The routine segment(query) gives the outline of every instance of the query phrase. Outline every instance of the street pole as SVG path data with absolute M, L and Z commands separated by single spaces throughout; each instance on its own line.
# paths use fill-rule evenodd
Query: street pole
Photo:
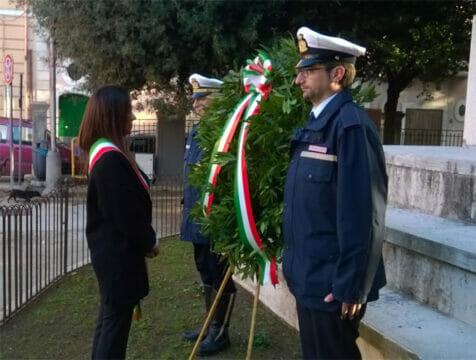
M 51 108 L 50 106 L 51 122 L 51 151 L 57 151 L 56 144 L 56 58 L 54 40 L 53 36 L 51 36 L 50 41 L 50 61 L 51 59 L 50 67 L 51 81 L 50 100 Z
M 14 184 L 14 156 L 13 135 L 13 107 L 12 109 L 13 104 L 12 100 L 13 96 L 12 91 L 12 83 L 8 84 L 9 100 L 8 98 L 10 110 L 9 108 L 9 112 L 10 134 L 10 167 L 10 185 L 12 190 L 13 190 Z
M 20 110 L 19 117 L 19 142 L 18 161 L 19 165 L 18 174 L 18 181 L 19 185 L 21 183 L 22 175 L 22 142 L 23 138 L 22 127 L 22 98 L 23 88 L 22 90 L 23 82 L 23 74 L 20 74 L 20 78 L 19 99 L 19 112 Z
M 12 83 L 14 71 L 14 64 L 13 59 L 8 53 L 3 60 L 3 75 L 6 85 L 8 85 L 7 89 L 7 100 L 6 104 L 9 105 L 9 126 L 10 130 L 8 135 L 10 140 L 9 145 L 10 173 L 10 184 L 12 191 L 14 184 L 14 156 L 13 121 L 13 92 Z
M 54 40 L 54 27 L 52 26 L 50 34 L 49 54 L 50 60 L 50 103 L 51 147 L 47 154 L 46 165 L 46 189 L 49 191 L 55 190 L 57 183 L 61 176 L 61 158 L 56 146 L 56 64 Z

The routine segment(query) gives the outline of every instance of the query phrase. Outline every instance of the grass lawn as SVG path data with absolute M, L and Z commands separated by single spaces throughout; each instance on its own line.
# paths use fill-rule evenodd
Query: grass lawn
M 92 339 L 98 307 L 98 292 L 96 280 L 90 265 L 66 276 L 0 329 L 0 359 L 90 359 Z M 205 317 L 199 277 L 194 266 L 191 244 L 178 241 L 176 237 L 161 240 L 161 254 L 157 258 L 149 261 L 149 272 L 151 291 L 142 304 L 143 320 L 133 323 L 130 334 L 127 356 L 130 359 L 187 359 L 194 344 L 181 341 L 180 334 L 185 330 L 198 327 Z M 257 317 L 255 341 L 252 359 L 289 359 L 300 358 L 300 345 L 298 333 L 260 304 Z M 230 327 L 230 335 L 232 346 L 226 351 L 213 357 L 217 359 L 245 359 L 246 353 L 253 298 L 249 293 L 239 287 Z

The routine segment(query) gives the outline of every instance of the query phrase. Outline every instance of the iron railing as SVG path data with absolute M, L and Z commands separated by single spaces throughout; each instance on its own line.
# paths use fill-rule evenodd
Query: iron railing
M 156 232 L 158 239 L 178 234 L 180 231 L 182 212 L 183 182 L 183 178 L 179 176 L 158 177 L 151 188 L 150 193 L 153 205 L 153 215 L 152 224 Z
M 401 132 L 400 144 L 405 145 L 424 145 L 431 146 L 429 145 L 438 146 L 462 146 L 463 140 L 463 130 L 446 130 L 416 129 L 403 129 Z
M 1 269 L 0 284 L 0 323 L 5 322 L 35 297 L 66 273 L 86 264 L 90 261 L 84 234 L 86 214 L 85 199 L 85 185 L 80 183 L 68 183 L 46 197 L 36 198 L 31 201 L 19 202 L 12 205 L 6 205 L 0 206 L 1 223 L 0 234 Z
M 159 129 L 156 121 L 152 120 L 147 121 L 141 120 L 134 121 L 130 136 L 133 137 L 137 137 L 141 135 L 157 136 Z M 196 124 L 200 119 L 193 113 L 191 115 L 186 117 L 184 126 L 185 130 L 185 135 L 187 135 L 195 123 Z
M 6 322 L 46 289 L 66 274 L 91 262 L 85 234 L 86 222 L 86 197 L 87 185 L 85 180 L 70 180 L 57 191 L 46 197 L 34 198 L 28 202 L 20 200 L 16 203 L 0 206 L 0 261 L 1 265 L 0 284 L 0 325 Z M 156 179 L 150 193 L 153 204 L 153 226 L 159 239 L 178 234 L 180 230 L 182 208 L 181 204 L 183 185 L 183 179 L 179 177 L 165 177 Z

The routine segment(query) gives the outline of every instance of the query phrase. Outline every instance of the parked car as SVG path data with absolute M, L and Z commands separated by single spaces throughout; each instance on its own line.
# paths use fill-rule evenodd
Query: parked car
M 22 123 L 22 133 L 21 137 L 22 145 L 22 153 L 21 176 L 32 173 L 33 157 L 33 152 L 36 152 L 40 159 L 45 160 L 47 151 L 48 151 L 51 138 L 49 132 L 44 134 L 44 140 L 39 144 L 33 144 L 33 137 L 32 122 L 23 120 Z M 0 175 L 7 176 L 10 174 L 10 121 L 8 118 L 0 117 Z M 13 141 L 14 163 L 14 174 L 17 178 L 19 167 L 19 146 L 20 132 L 18 119 L 13 119 Z M 68 145 L 58 142 L 58 150 L 60 154 L 62 166 L 62 173 L 67 174 L 71 173 L 71 151 Z

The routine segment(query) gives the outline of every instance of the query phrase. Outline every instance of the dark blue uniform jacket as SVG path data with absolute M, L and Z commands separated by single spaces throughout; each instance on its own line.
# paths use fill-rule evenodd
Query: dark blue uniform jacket
M 190 211 L 193 207 L 200 199 L 200 194 L 199 190 L 189 184 L 188 176 L 190 172 L 190 165 L 196 164 L 201 160 L 203 153 L 199 147 L 199 141 L 194 138 L 197 133 L 198 124 L 195 124 L 191 130 L 187 139 L 184 160 L 185 164 L 184 175 L 184 179 L 183 218 L 181 229 L 180 239 L 184 241 L 189 241 L 196 244 L 208 244 L 210 243 L 209 239 L 200 234 L 200 226 L 190 217 Z
M 291 291 L 300 305 L 324 311 L 334 311 L 340 308 L 340 302 L 364 302 L 378 299 L 378 289 L 384 286 L 386 282 L 381 253 L 383 238 L 387 188 L 387 178 L 383 150 L 375 126 L 364 110 L 354 103 L 349 91 L 340 91 L 315 119 L 313 114 L 305 126 L 297 130 L 291 144 L 290 161 L 286 179 L 284 195 L 283 232 L 285 243 L 283 271 Z M 332 292 L 337 300 L 329 304 L 323 302 L 325 296 Z

